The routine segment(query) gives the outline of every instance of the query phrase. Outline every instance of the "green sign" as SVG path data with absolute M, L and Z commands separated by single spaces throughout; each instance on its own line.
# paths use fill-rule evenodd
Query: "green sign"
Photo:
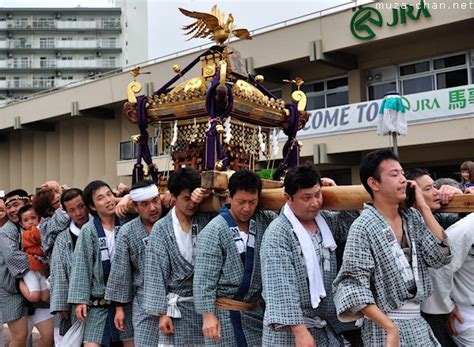
M 364 7 L 362 6 L 353 14 L 350 25 L 350 29 L 353 36 L 361 40 L 369 40 L 375 37 L 376 35 L 373 29 L 377 26 L 379 28 L 383 26 L 384 22 L 382 15 L 378 9 L 373 7 Z M 407 4 L 405 4 L 392 8 L 392 16 L 391 20 L 386 22 L 386 26 L 393 27 L 400 24 L 406 24 L 408 19 L 416 21 L 419 20 L 422 14 L 425 18 L 432 17 L 425 5 L 424 0 L 420 0 L 420 3 L 415 6 Z M 374 6 L 383 6 L 389 4 L 378 3 Z

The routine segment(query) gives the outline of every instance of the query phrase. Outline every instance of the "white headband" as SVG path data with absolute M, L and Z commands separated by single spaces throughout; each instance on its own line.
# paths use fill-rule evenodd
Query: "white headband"
M 130 190 L 130 195 L 131 199 L 135 202 L 143 201 L 152 198 L 156 197 L 159 194 L 157 186 L 155 184 L 151 184 L 151 185 L 144 187 Z

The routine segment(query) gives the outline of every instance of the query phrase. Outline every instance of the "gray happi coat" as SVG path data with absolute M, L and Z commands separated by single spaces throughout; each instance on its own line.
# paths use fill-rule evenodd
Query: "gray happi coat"
M 133 302 L 133 325 L 135 346 L 140 347 L 157 346 L 158 342 L 158 318 L 154 316 L 148 315 L 145 311 L 143 303 L 145 263 L 145 252 L 150 234 L 138 216 L 121 227 L 115 248 L 115 253 L 106 289 L 105 299 L 124 304 Z
M 1 316 L 4 322 L 16 320 L 26 315 L 25 300 L 17 288 L 16 283 L 16 279 L 22 277 L 29 268 L 29 259 L 20 247 L 21 237 L 21 231 L 13 222 L 9 221 L 0 229 L 0 304 Z
M 76 319 L 75 313 L 72 305 L 68 303 L 68 294 L 74 246 L 70 230 L 69 227 L 60 233 L 56 238 L 51 258 L 50 285 L 51 283 L 50 311 L 53 315 L 59 311 L 69 311 L 70 318 L 68 321 L 61 319 L 59 326 L 61 335 L 64 335 Z
M 399 308 L 407 302 L 422 303 L 432 292 L 432 283 L 428 271 L 428 267 L 438 268 L 450 262 L 451 258 L 449 248 L 444 246 L 431 232 L 427 227 L 418 211 L 412 208 L 399 210 L 408 235 L 411 252 L 411 267 L 413 274 L 418 273 L 412 280 L 406 280 L 406 273 L 401 266 L 394 253 L 393 245 L 396 240 L 395 235 L 383 216 L 371 204 L 366 204 L 361 216 L 352 224 L 346 245 L 342 267 L 333 285 L 335 292 L 335 303 L 339 318 L 343 321 L 351 321 L 362 317 L 360 310 L 368 304 L 376 304 L 383 312 L 388 313 Z M 400 345 L 405 346 L 435 346 L 439 345 L 432 332 L 425 320 L 420 318 L 406 320 L 394 319 L 400 330 Z M 380 346 L 385 345 L 386 333 L 372 321 L 365 319 L 362 328 L 362 335 L 365 346 Z
M 44 252 L 47 257 L 50 258 L 52 254 L 55 245 L 55 241 L 58 235 L 63 231 L 69 227 L 70 219 L 66 212 L 59 207 L 51 217 L 43 218 L 40 222 L 38 226 L 41 232 L 41 240 Z
M 221 329 L 221 338 L 217 341 L 206 339 L 206 345 L 236 346 L 233 329 L 229 315 L 229 311 L 216 308 L 215 302 L 218 297 L 232 298 L 237 292 L 242 282 L 244 274 L 244 265 L 236 246 L 228 224 L 222 216 L 216 216 L 201 233 L 198 238 L 197 253 L 195 269 L 194 290 L 195 305 L 198 313 L 215 313 L 220 323 Z M 278 216 L 272 211 L 257 211 L 255 215 L 256 223 L 254 266 L 249 290 L 245 297 L 244 302 L 250 302 L 261 301 L 261 292 L 262 288 L 259 252 L 264 232 L 273 219 Z M 255 311 L 241 312 L 241 321 L 246 340 L 249 346 L 261 345 L 263 310 L 261 304 Z
M 71 276 L 68 297 L 68 303 L 75 304 L 90 304 L 91 297 L 104 298 L 106 285 L 105 284 L 100 252 L 98 234 L 92 219 L 82 227 L 73 256 Z M 104 330 L 107 318 L 108 309 L 104 308 L 90 307 L 88 313 L 85 323 L 84 332 L 84 341 L 88 342 L 101 343 Z M 125 325 L 132 328 L 131 313 L 131 307 L 129 305 L 124 307 L 126 316 Z M 133 329 L 127 329 L 124 333 L 120 333 L 121 340 L 125 340 L 133 337 Z M 120 230 L 116 230 L 116 238 L 120 234 Z
M 321 258 L 326 296 L 321 301 L 316 309 L 312 308 L 307 273 L 300 244 L 291 224 L 283 212 L 277 219 L 270 224 L 264 236 L 261 253 L 262 266 L 263 294 L 266 303 L 264 323 L 263 346 L 293 346 L 295 342 L 294 336 L 290 329 L 290 325 L 300 325 L 305 324 L 305 318 L 314 319 L 318 317 L 326 322 L 326 326 L 322 328 L 313 327 L 309 329 L 318 346 L 343 346 L 342 338 L 338 334 L 348 330 L 354 330 L 356 325 L 340 323 L 337 317 L 332 292 L 332 284 L 337 274 L 336 250 L 332 251 L 328 248 L 322 250 Z M 332 233 L 337 244 L 344 243 L 351 224 L 358 215 L 357 212 L 337 212 L 321 211 L 320 214 L 324 219 Z
M 151 314 L 158 315 L 166 315 L 168 306 L 166 296 L 170 293 L 177 294 L 182 297 L 193 297 L 193 283 L 194 267 L 181 255 L 176 240 L 173 225 L 172 215 L 170 211 L 164 218 L 155 223 L 146 253 L 145 276 L 145 310 Z M 181 312 L 181 318 L 172 318 L 174 327 L 174 335 L 165 335 L 160 332 L 160 344 L 180 346 L 193 345 L 202 345 L 204 341 L 202 330 L 202 317 L 197 314 L 192 301 L 178 303 L 178 307 Z M 192 219 L 192 224 L 198 228 L 194 231 L 199 233 L 207 224 L 212 217 L 208 214 L 196 213 Z

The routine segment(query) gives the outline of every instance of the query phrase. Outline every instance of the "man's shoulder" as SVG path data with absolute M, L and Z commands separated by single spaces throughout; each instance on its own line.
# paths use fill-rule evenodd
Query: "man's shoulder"
M 19 231 L 19 227 L 14 223 L 12 221 L 8 220 L 0 229 L 0 231 L 10 232 L 14 231 L 17 232 Z
M 119 231 L 119 235 L 125 235 L 121 237 L 126 237 L 128 234 L 129 233 L 134 231 L 135 229 L 143 227 L 143 223 L 141 221 L 140 217 L 138 216 L 127 222 L 121 226 Z
M 229 227 L 226 221 L 221 215 L 216 215 L 213 219 L 209 221 L 203 229 L 199 233 L 198 238 L 202 239 L 211 237 L 212 238 L 216 238 L 217 235 L 220 235 L 225 232 L 228 232 L 229 228 Z
M 285 236 L 289 235 L 287 231 L 292 229 L 292 226 L 288 219 L 282 214 L 278 216 L 269 224 L 269 225 L 265 232 L 265 236 L 263 237 L 276 237 Z
M 256 218 L 261 220 L 269 224 L 275 219 L 279 216 L 274 212 L 270 210 L 258 210 L 256 213 Z

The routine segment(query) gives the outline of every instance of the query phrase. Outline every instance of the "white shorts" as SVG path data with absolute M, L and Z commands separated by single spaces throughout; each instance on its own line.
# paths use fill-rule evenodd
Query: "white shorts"
M 31 316 L 28 317 L 31 325 L 34 326 L 37 324 L 47 320 L 55 318 L 54 317 L 54 315 L 51 315 L 48 308 L 35 308 L 35 313 Z
M 23 278 L 24 281 L 27 287 L 30 292 L 34 292 L 41 291 L 49 289 L 48 288 L 46 281 L 46 279 L 41 273 L 33 271 L 28 271 Z

